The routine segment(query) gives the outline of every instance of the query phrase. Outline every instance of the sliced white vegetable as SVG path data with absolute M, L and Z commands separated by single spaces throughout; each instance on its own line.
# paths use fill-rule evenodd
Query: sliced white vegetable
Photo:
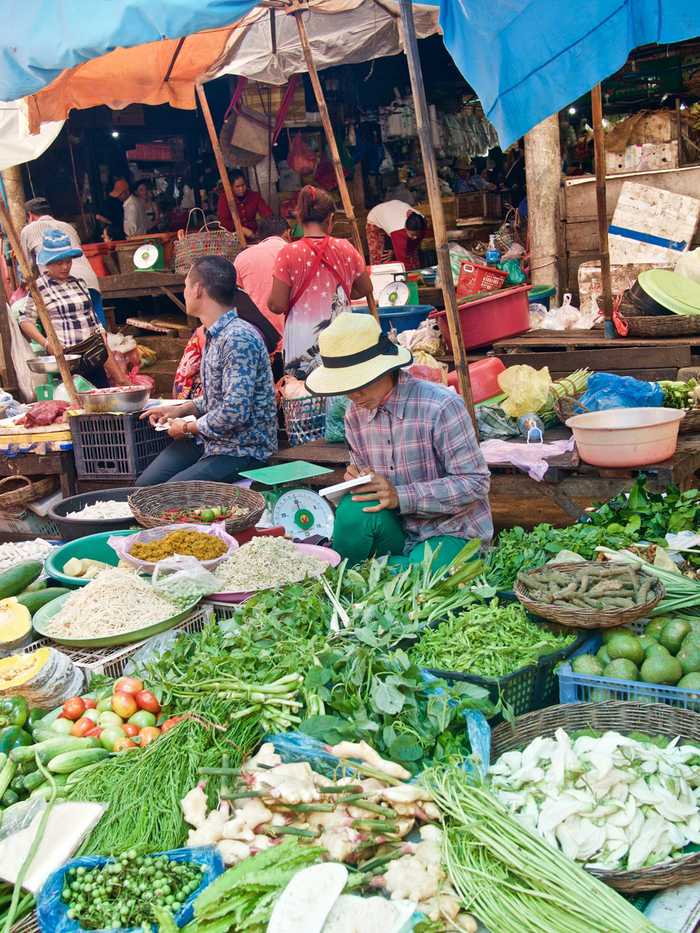
M 294 876 L 280 896 L 276 903 L 267 928 L 267 933 L 322 933 L 323 927 L 334 904 L 344 889 L 348 876 L 345 866 L 335 863 L 327 863 L 320 865 L 315 865 L 303 870 Z

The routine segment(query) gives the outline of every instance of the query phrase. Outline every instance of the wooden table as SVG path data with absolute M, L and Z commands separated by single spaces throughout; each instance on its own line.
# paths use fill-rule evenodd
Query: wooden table
M 542 482 L 537 482 L 509 463 L 490 466 L 491 478 L 490 501 L 496 527 L 529 526 L 542 522 L 560 525 L 571 524 L 592 504 L 604 501 L 630 488 L 637 475 L 647 475 L 649 488 L 653 491 L 663 491 L 672 483 L 685 490 L 697 485 L 700 468 L 700 435 L 680 436 L 676 454 L 665 462 L 640 468 L 610 469 L 595 467 L 581 462 L 575 451 L 549 459 L 549 468 Z M 346 445 L 315 441 L 299 446 L 280 450 L 271 462 L 305 460 L 333 468 L 334 474 L 320 477 L 322 486 L 340 481 L 349 458 Z M 558 439 L 569 434 L 564 428 L 547 432 L 546 440 Z
M 157 297 L 165 295 L 177 306 L 179 310 L 185 313 L 185 305 L 176 295 L 183 292 L 185 276 L 169 272 L 148 271 L 136 272 L 111 275 L 98 278 L 99 285 L 104 301 L 109 301 L 121 298 L 137 298 L 145 296 L 152 296 Z
M 4 455 L 0 458 L 0 476 L 4 477 L 21 475 L 29 477 L 58 475 L 60 482 L 60 487 L 64 499 L 76 494 L 76 477 L 74 459 L 72 450 L 41 454 L 29 453 L 11 457 Z

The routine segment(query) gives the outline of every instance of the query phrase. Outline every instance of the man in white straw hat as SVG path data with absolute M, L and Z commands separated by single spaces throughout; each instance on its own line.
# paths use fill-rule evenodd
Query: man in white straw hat
M 318 336 L 322 364 L 307 376 L 306 385 L 311 393 L 322 396 L 347 395 L 351 403 L 345 415 L 345 429 L 351 457 L 345 480 L 371 473 L 371 480 L 342 498 L 336 512 L 333 547 L 355 564 L 373 555 L 391 554 L 390 562 L 403 566 L 422 560 L 426 543 L 433 552 L 439 547 L 436 564 L 450 562 L 468 539 L 478 538 L 486 545 L 494 533 L 488 497 L 490 475 L 462 399 L 446 387 L 418 379 L 400 371 L 413 362 L 410 351 L 391 342 L 371 315 L 344 312 Z

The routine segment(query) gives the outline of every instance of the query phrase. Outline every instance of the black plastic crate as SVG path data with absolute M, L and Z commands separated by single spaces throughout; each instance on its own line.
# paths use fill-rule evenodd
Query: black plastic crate
M 469 682 L 487 689 L 493 702 L 500 700 L 510 706 L 515 717 L 559 703 L 559 684 L 557 674 L 558 666 L 581 648 L 591 634 L 587 630 L 576 632 L 577 636 L 572 644 L 555 652 L 540 657 L 536 664 L 522 667 L 508 674 L 495 678 L 484 677 L 461 672 L 449 671 L 428 668 L 430 673 L 447 681 Z
M 153 460 L 171 442 L 167 432 L 156 432 L 147 419 L 141 421 L 138 413 L 124 414 L 86 414 L 69 417 L 77 475 L 79 479 L 86 479 L 118 476 L 135 480 Z

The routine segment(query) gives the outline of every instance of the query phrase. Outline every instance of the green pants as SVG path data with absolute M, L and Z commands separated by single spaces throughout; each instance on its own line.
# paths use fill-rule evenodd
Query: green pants
M 369 502 L 354 502 L 348 493 L 343 497 L 336 510 L 332 547 L 352 564 L 359 563 L 373 556 L 392 555 L 388 563 L 403 569 L 413 564 L 422 562 L 427 544 L 433 552 L 440 547 L 434 562 L 436 568 L 448 563 L 453 559 L 466 543 L 464 539 L 452 536 L 435 536 L 413 547 L 408 554 L 404 554 L 405 536 L 398 513 L 394 510 L 385 510 L 366 514 L 362 509 L 375 503 Z

